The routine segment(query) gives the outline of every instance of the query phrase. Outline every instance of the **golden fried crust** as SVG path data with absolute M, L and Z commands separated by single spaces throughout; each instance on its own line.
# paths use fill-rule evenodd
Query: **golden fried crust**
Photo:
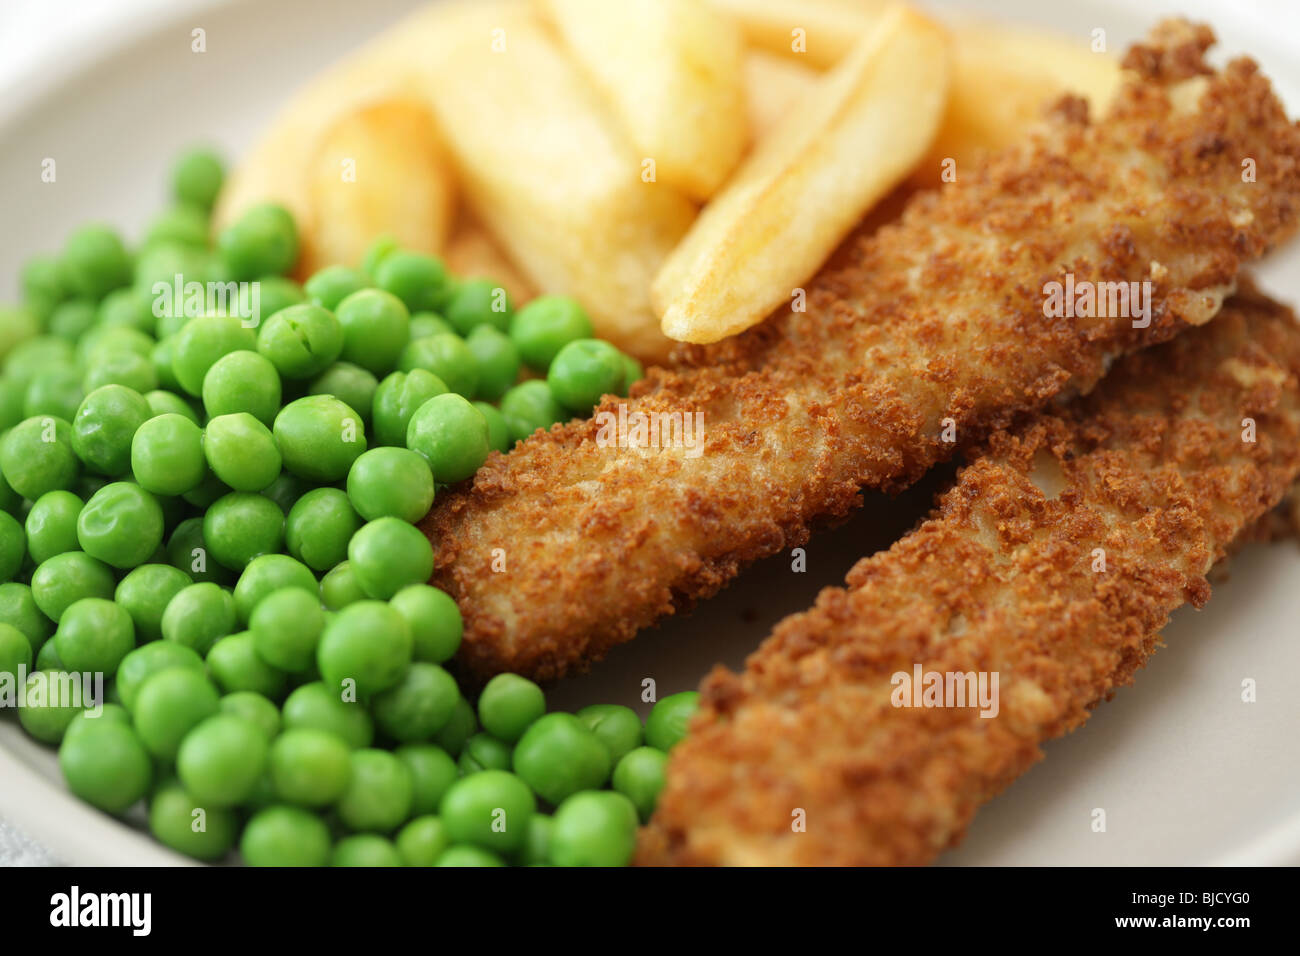
M 1040 744 L 1083 724 L 1092 706 L 1126 683 L 1154 649 L 1169 612 L 1186 602 L 1199 606 L 1208 598 L 1207 571 L 1228 545 L 1279 500 L 1300 469 L 1300 329 L 1289 311 L 1249 292 L 1231 300 L 1211 326 L 1124 360 L 1092 395 L 1009 433 L 995 434 L 927 521 L 891 549 L 857 563 L 843 588 L 826 589 L 811 610 L 783 620 L 738 675 L 718 668 L 704 682 L 701 706 L 690 733 L 670 756 L 667 785 L 641 847 L 640 862 L 686 864 L 918 864 L 959 841 L 977 808 L 1040 758 Z M 972 708 L 894 707 L 892 674 L 923 672 L 998 672 L 1000 710 L 991 718 Z M 806 833 L 791 832 L 796 807 L 806 813 Z M 1256 442 L 1243 441 L 1243 419 L 1255 420 Z
M 1214 315 L 1240 266 L 1294 230 L 1300 205 L 1300 137 L 1252 62 L 1239 60 L 1219 73 L 1200 78 L 1209 32 L 1184 25 L 1167 28 L 1129 58 L 1143 71 L 1131 75 L 1107 121 L 1088 126 L 1079 101 L 1069 101 L 1024 145 L 978 169 L 960 170 L 958 183 L 914 198 L 899 222 L 855 241 L 809 285 L 806 311 L 786 310 L 739 337 L 707 347 L 681 349 L 673 370 L 653 370 L 626 404 L 629 412 L 703 414 L 704 452 L 693 458 L 687 449 L 606 447 L 592 419 L 541 430 L 505 456 L 493 455 L 469 487 L 446 495 L 423 525 L 438 550 L 434 582 L 456 596 L 466 622 L 460 662 L 482 676 L 508 669 L 546 680 L 576 670 L 657 619 L 718 591 L 747 563 L 806 541 L 810 523 L 842 516 L 859 503 L 861 487 L 900 489 L 954 451 L 954 443 L 941 440 L 944 419 L 953 419 L 958 440 L 966 443 L 1063 392 L 1090 389 L 1114 356 L 1163 340 Z M 1135 330 L 1130 318 L 1045 318 L 1044 287 L 1069 273 L 1078 281 L 1153 281 L 1151 327 Z M 1241 181 L 1244 158 L 1254 159 L 1255 182 Z M 612 396 L 598 411 L 618 411 Z

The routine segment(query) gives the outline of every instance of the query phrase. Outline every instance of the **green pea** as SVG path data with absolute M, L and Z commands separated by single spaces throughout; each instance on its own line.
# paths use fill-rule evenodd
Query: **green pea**
M 72 446 L 71 424 L 61 418 L 47 415 L 28 418 L 8 431 L 0 442 L 0 467 L 8 483 L 17 493 L 30 500 L 36 500 L 48 491 L 71 489 L 80 472 L 80 462 Z
M 190 578 L 183 572 L 169 565 L 157 564 L 143 564 L 131 571 L 117 584 L 114 601 L 130 615 L 136 634 L 141 642 L 157 641 L 162 638 L 161 621 L 167 605 L 173 597 L 191 583 Z
M 275 791 L 280 800 L 292 804 L 315 807 L 329 805 L 340 799 L 347 789 L 352 773 L 349 746 L 339 736 L 317 729 L 299 728 L 287 730 L 275 740 L 270 751 L 270 772 Z
M 24 417 L 23 406 L 24 389 L 20 383 L 12 379 L 5 378 L 0 380 L 0 430 L 6 431 L 21 421 Z M 4 319 L 0 314 L 0 322 Z
M 214 559 L 210 565 L 208 560 L 209 550 L 203 535 L 204 518 L 194 517 L 183 521 L 178 524 L 167 544 L 166 556 L 169 563 L 183 572 L 195 582 L 226 583 L 231 573 Z
M 27 545 L 25 532 L 23 526 L 7 512 L 0 512 L 0 581 L 9 582 L 16 576 L 22 567 L 27 554 Z
M 100 353 L 93 359 L 94 363 L 86 372 L 81 383 L 83 391 L 88 394 L 107 385 L 119 385 L 143 393 L 156 389 L 160 385 L 151 357 L 120 349 Z
M 308 387 L 308 395 L 327 395 L 332 396 L 365 416 L 369 416 L 378 382 L 374 375 L 365 369 L 347 362 L 336 362 L 317 378 L 312 381 Z
M 34 738 L 47 744 L 59 744 L 70 722 L 92 701 L 82 675 L 71 674 L 64 671 L 41 668 L 28 675 L 19 700 L 18 716 L 21 726 Z
M 104 325 L 102 314 L 98 325 L 81 338 L 75 348 L 75 354 L 79 365 L 84 368 L 96 364 L 113 353 L 122 351 L 131 352 L 143 357 L 150 356 L 156 343 L 151 335 L 128 324 Z M 139 294 L 132 289 L 122 289 L 110 295 L 106 302 L 120 295 L 135 296 Z M 104 307 L 101 303 L 101 314 Z
M 361 270 L 368 277 L 373 277 L 381 261 L 394 252 L 399 251 L 400 245 L 394 236 L 386 234 L 375 238 L 370 244 L 363 255 Z
M 33 377 L 24 394 L 22 412 L 25 417 L 51 416 L 71 421 L 85 396 L 80 374 L 73 368 L 54 368 L 40 371 Z
M 96 807 L 112 814 L 122 813 L 146 795 L 153 777 L 153 766 L 149 755 L 137 734 L 129 724 L 101 719 L 86 725 L 84 730 L 65 738 L 59 750 L 59 765 L 71 792 Z
M 334 567 L 346 558 L 348 542 L 362 523 L 345 492 L 332 488 L 317 488 L 304 494 L 291 508 L 286 519 L 286 541 L 289 553 L 316 571 L 325 571 Z
M 502 854 L 509 854 L 522 846 L 530 817 L 536 812 L 536 802 L 527 785 L 518 777 L 506 771 L 486 770 L 458 780 L 452 784 L 442 799 L 439 813 L 450 839 L 457 843 L 466 843 Z
M 484 688 L 478 701 L 478 719 L 487 732 L 507 742 L 516 742 L 531 724 L 545 713 L 546 706 L 545 697 L 540 687 L 531 681 L 516 674 L 505 673 L 493 677 Z
M 67 671 L 66 667 L 58 656 L 54 641 L 52 639 L 45 642 L 37 654 L 34 664 L 35 670 L 46 670 Z
M 275 480 L 259 493 L 274 501 L 283 513 L 287 516 L 293 506 L 308 490 L 310 486 L 305 482 L 290 473 L 281 471 Z
M 267 487 L 280 473 L 281 457 L 271 431 L 256 418 L 244 412 L 218 416 L 210 420 L 204 432 L 203 448 L 208 465 L 219 479 L 237 491 L 254 492 Z
M 610 753 L 612 763 L 616 765 L 626 753 L 641 745 L 643 737 L 642 724 L 636 712 L 625 706 L 608 704 L 597 704 L 581 709 L 575 716 L 605 744 Z
M 258 494 L 246 492 L 232 492 L 215 501 L 208 509 L 203 518 L 203 535 L 212 556 L 219 563 L 232 570 L 241 571 L 256 557 L 278 552 L 283 545 L 285 516 L 274 501 Z
M 632 356 L 624 354 L 622 358 L 624 366 L 624 376 L 622 388 L 620 394 L 627 395 L 630 391 L 631 386 L 645 377 L 644 369 L 640 362 Z
M 25 391 L 30 382 L 41 372 L 54 368 L 62 368 L 72 366 L 74 362 L 73 346 L 67 341 L 54 335 L 41 335 L 18 344 L 5 356 L 3 367 L 5 377 Z
M 193 149 L 179 156 L 172 167 L 171 181 L 173 195 L 178 200 L 204 210 L 212 209 L 223 182 L 224 171 L 221 159 L 215 152 L 205 149 Z
M 270 806 L 258 811 L 245 827 L 240 843 L 240 853 L 249 866 L 324 866 L 330 858 L 331 842 L 328 827 L 316 814 L 300 808 L 285 806 Z
M 200 250 L 205 249 L 208 241 L 209 219 L 206 209 L 185 201 L 180 201 L 154 217 L 146 228 L 143 245 L 147 247 L 158 243 L 175 243 L 190 246 Z
M 523 846 L 517 855 L 518 865 L 527 866 L 544 866 L 549 864 L 551 837 L 553 826 L 553 818 L 538 812 L 530 819 Z
M 275 740 L 280 733 L 281 723 L 280 713 L 277 707 L 267 696 L 253 690 L 241 690 L 225 694 L 220 701 L 220 712 L 238 715 L 259 727 L 269 741 Z
M 83 598 L 67 608 L 61 618 L 54 638 L 55 646 L 60 658 L 70 670 L 78 672 L 113 673 L 126 655 L 135 645 L 134 627 L 130 615 L 113 601 L 100 598 Z
M 78 541 L 86 553 L 118 569 L 128 569 L 148 561 L 162 543 L 164 528 L 163 510 L 155 497 L 138 485 L 128 482 L 114 482 L 105 486 L 91 496 L 79 513 L 77 527 Z
M 234 632 L 236 624 L 235 602 L 230 593 L 215 583 L 201 582 L 186 586 L 174 596 L 165 609 L 160 623 L 164 639 L 174 641 L 191 648 L 204 657 L 217 640 Z
M 36 255 L 25 261 L 20 274 L 20 282 L 25 302 L 42 317 L 48 314 L 49 309 L 71 293 L 71 282 L 63 262 L 59 257 L 51 255 Z
M 203 380 L 201 393 L 205 409 L 210 419 L 241 412 L 249 414 L 267 427 L 272 424 L 281 404 L 282 388 L 279 373 L 274 365 L 260 353 L 251 351 L 235 351 L 222 356 L 210 367 Z
M 393 841 L 374 834 L 356 834 L 342 838 L 334 847 L 330 859 L 330 865 L 336 867 L 396 867 L 404 865 L 403 858 Z
M 361 749 L 350 753 L 350 777 L 346 788 L 337 803 L 336 809 L 341 821 L 352 830 L 385 833 L 395 829 L 409 817 L 413 799 L 413 781 L 409 769 L 393 754 L 383 750 Z
M 553 359 L 547 375 L 547 382 L 556 400 L 575 413 L 586 414 L 607 394 L 616 394 L 621 390 L 625 374 L 623 355 L 611 344 L 598 339 L 587 338 L 573 341 L 565 345 Z
M 509 333 L 518 348 L 523 361 L 532 368 L 541 371 L 547 370 L 555 357 L 564 346 L 573 341 L 593 337 L 594 329 L 589 316 L 576 300 L 562 296 L 544 295 L 534 299 L 517 311 L 511 320 Z
M 312 682 L 296 688 L 288 697 L 282 707 L 283 724 L 286 731 L 293 729 L 310 729 L 323 731 L 339 737 L 352 749 L 368 748 L 373 740 L 373 722 L 363 705 L 342 700 L 341 692 L 331 691 L 323 682 Z
M 9 675 L 10 679 L 16 682 L 21 672 L 25 673 L 31 669 L 33 658 L 33 649 L 25 634 L 9 623 L 0 622 L 0 676 Z
M 264 662 L 257 654 L 251 633 L 246 631 L 221 638 L 214 643 L 206 657 L 208 669 L 214 680 L 224 692 L 252 691 L 273 699 L 283 696 L 286 684 L 285 673 Z
M 438 859 L 434 865 L 440 867 L 502 867 L 507 864 L 496 854 L 475 846 L 464 845 L 450 846 Z
M 398 359 L 409 340 L 409 313 L 402 301 L 391 293 L 378 289 L 364 289 L 353 293 L 338 304 L 337 317 L 342 326 L 344 338 L 342 358 L 377 375 L 387 374 L 397 365 Z
M 565 713 L 550 713 L 533 722 L 523 734 L 515 748 L 513 758 L 514 771 L 543 799 L 556 806 L 567 797 L 582 790 L 598 788 L 608 779 L 612 764 L 608 749 L 595 734 L 573 715 Z
M 172 395 L 174 399 L 183 402 L 185 401 L 173 392 L 182 390 L 180 384 L 175 375 L 173 364 L 174 356 L 174 334 L 157 342 L 151 351 L 150 358 L 154 368 L 155 374 L 161 388 L 171 390 L 165 394 Z M 150 406 L 155 408 L 155 415 L 160 413 L 152 400 Z M 196 413 L 193 417 L 198 424 L 198 418 Z M 178 409 L 172 408 L 166 410 L 173 411 Z
M 446 789 L 458 778 L 458 770 L 455 762 L 445 750 L 433 744 L 418 743 L 402 745 L 395 750 L 396 756 L 406 765 L 412 776 L 413 784 L 412 815 L 435 814 Z
M 31 594 L 37 606 L 48 619 L 58 622 L 66 609 L 78 600 L 88 597 L 111 599 L 115 588 L 115 581 L 111 570 L 106 564 L 87 554 L 75 551 L 60 554 L 50 558 L 40 564 L 33 573 L 31 584 Z
M 101 224 L 90 224 L 80 228 L 69 237 L 63 251 L 63 263 L 69 283 L 77 294 L 97 301 L 113 289 L 130 284 L 132 271 L 131 259 L 121 238 L 112 228 Z
M 341 562 L 323 577 L 320 583 L 320 593 L 322 602 L 328 610 L 337 611 L 358 601 L 365 600 L 366 596 L 355 576 L 349 562 L 345 561 Z
M 419 454 L 403 448 L 382 447 L 369 450 L 357 458 L 350 469 L 347 481 L 348 497 L 356 511 L 367 520 L 390 516 L 412 523 L 417 522 L 427 514 L 434 498 L 434 478 L 426 461 Z
M 69 491 L 51 491 L 41 496 L 32 506 L 26 518 L 24 529 L 27 547 L 33 561 L 39 564 L 58 554 L 79 549 L 76 534 L 76 521 L 83 504 L 81 499 Z
M 254 646 L 259 657 L 272 666 L 289 673 L 303 673 L 310 669 L 315 660 L 317 646 L 325 624 L 325 615 L 315 590 L 307 591 L 296 588 L 288 588 L 270 593 L 255 606 L 248 621 Z
M 22 633 L 29 643 L 32 652 L 34 655 L 48 639 L 54 629 L 54 624 L 40 609 L 33 595 L 31 587 L 17 582 L 0 583 L 0 623 L 8 624 Z
M 402 300 L 409 312 L 415 312 L 436 309 L 441 303 L 446 294 L 448 285 L 448 275 L 442 262 L 434 256 L 398 249 L 387 253 L 374 266 L 372 274 L 378 287 Z
M 445 316 L 459 334 L 466 337 L 473 331 L 486 326 L 504 332 L 509 328 L 513 310 L 508 291 L 493 279 L 480 277 L 460 280 L 443 309 Z
M 455 329 L 446 320 L 436 313 L 427 311 L 416 313 L 411 315 L 409 324 L 410 340 L 446 333 L 455 334 Z
M 478 384 L 477 393 L 484 398 L 495 401 L 500 399 L 517 381 L 521 364 L 517 348 L 509 337 L 492 326 L 480 326 L 472 331 L 466 340 L 466 345 L 474 356 L 478 370 Z
M 175 642 L 156 640 L 151 643 L 143 644 L 128 653 L 119 664 L 115 678 L 115 686 L 125 707 L 134 713 L 139 690 L 152 675 L 175 668 L 187 669 L 200 675 L 205 673 L 202 658 L 191 648 Z
M 240 623 L 247 625 L 256 607 L 267 597 L 282 589 L 300 589 L 313 596 L 317 594 L 318 584 L 310 569 L 300 562 L 286 555 L 276 554 L 267 554 L 258 557 L 249 562 L 241 575 L 234 592 L 234 599 Z
M 405 447 L 409 423 L 416 410 L 430 399 L 448 392 L 447 386 L 434 374 L 424 369 L 414 369 L 409 372 L 393 372 L 380 383 L 375 393 L 372 406 L 372 419 L 376 440 L 379 444 Z
M 186 735 L 203 721 L 219 712 L 219 694 L 203 671 L 184 666 L 172 666 L 152 673 L 136 688 L 132 713 L 135 727 L 149 752 L 165 761 L 174 759 Z
M 483 416 L 488 426 L 489 448 L 503 453 L 508 453 L 512 446 L 509 429 L 504 417 L 498 408 L 486 402 L 475 400 L 474 405 Z
M 240 319 L 233 316 L 205 315 L 190 320 L 176 333 L 172 342 L 172 370 L 181 387 L 191 395 L 200 396 L 205 377 L 218 360 L 232 352 L 257 350 L 259 339 Z
M 449 839 L 442 821 L 435 815 L 424 815 L 417 817 L 406 824 L 398 833 L 395 843 L 403 864 L 407 866 L 433 867 L 449 845 Z
M 500 403 L 500 409 L 509 430 L 511 442 L 523 441 L 539 429 L 548 430 L 553 424 L 568 420 L 569 415 L 553 396 L 547 383 L 542 380 L 529 380 L 513 387 L 504 395 Z
M 378 601 L 360 601 L 343 608 L 327 624 L 318 646 L 317 663 L 325 685 L 334 690 L 353 685 L 358 698 L 365 698 L 399 684 L 411 661 L 412 640 L 409 626 L 401 616 L 389 606 Z
M 261 730 L 254 724 L 233 714 L 219 713 L 209 717 L 192 729 L 181 742 L 177 755 L 177 773 L 184 787 L 199 800 L 218 807 L 232 807 L 244 801 L 255 789 L 267 761 L 268 744 Z
M 285 406 L 276 417 L 274 424 L 274 436 L 282 454 L 284 467 L 299 477 L 320 483 L 338 482 L 346 476 L 353 462 L 366 448 L 364 425 L 359 415 L 344 403 L 330 396 L 316 395 L 298 399 Z
M 237 816 L 231 809 L 203 806 L 190 795 L 178 781 L 173 780 L 158 788 L 152 796 L 149 813 L 149 827 L 155 838 L 168 847 L 195 859 L 212 862 L 221 859 L 234 845 L 238 833 Z
M 413 656 L 415 660 L 441 663 L 453 657 L 459 647 L 463 633 L 463 621 L 456 601 L 443 591 L 426 584 L 413 584 L 397 592 L 390 600 L 390 605 L 404 617 L 411 628 L 413 639 Z
M 477 730 L 477 720 L 473 708 L 462 695 L 458 700 L 450 718 L 441 730 L 434 735 L 433 742 L 455 758 L 461 756 L 469 741 Z
M 412 340 L 401 352 L 397 364 L 398 370 L 406 372 L 422 369 L 432 372 L 453 392 L 472 399 L 478 389 L 479 375 L 478 365 L 474 354 L 459 336 L 452 334 L 438 334 L 424 338 Z
M 228 486 L 208 470 L 202 482 L 193 489 L 181 496 L 184 502 L 198 509 L 210 508 L 216 501 L 226 495 L 230 490 Z
M 550 840 L 550 862 L 558 866 L 594 866 L 615 867 L 628 865 L 635 850 L 637 833 L 637 812 L 631 802 L 619 792 L 578 792 L 561 803 L 554 814 Z
M 260 291 L 259 314 L 259 324 L 262 317 L 270 317 L 291 306 L 306 303 L 307 296 L 302 286 L 292 279 L 278 276 L 266 276 L 257 281 Z
M 292 215 L 281 206 L 268 203 L 251 207 L 240 219 L 223 230 L 217 237 L 217 247 L 222 259 L 232 278 L 237 281 L 249 281 L 264 276 L 285 274 L 291 270 L 298 257 L 299 247 L 298 235 Z
M 281 376 L 287 379 L 304 379 L 316 376 L 338 359 L 343 349 L 343 330 L 337 317 L 327 309 L 307 303 L 302 303 L 281 310 L 263 322 L 257 337 L 257 351 L 273 364 Z
M 616 764 L 612 777 L 613 788 L 628 798 L 634 805 L 642 822 L 647 821 L 654 810 L 665 780 L 666 754 L 652 747 L 641 746 L 627 752 Z
M 367 288 L 369 281 L 367 276 L 359 270 L 342 265 L 331 265 L 313 274 L 304 285 L 304 291 L 312 303 L 337 313 L 339 304 L 348 297 L 361 290 Z
M 427 582 L 433 572 L 433 551 L 430 542 L 418 528 L 397 518 L 385 517 L 368 523 L 355 533 L 348 546 L 349 563 L 363 591 L 372 598 L 386 601 L 407 585 Z
M 71 439 L 73 450 L 90 469 L 107 476 L 119 476 L 129 469 L 133 436 L 138 428 L 152 415 L 147 402 L 140 393 L 121 385 L 106 385 L 88 394 L 73 417 Z
M 448 394 L 434 397 L 425 402 L 410 419 L 406 441 L 407 447 L 425 457 L 436 481 L 440 483 L 453 483 L 471 477 L 486 459 L 489 449 L 488 422 L 472 404 L 459 395 Z
M 482 772 L 488 770 L 511 770 L 512 750 L 510 745 L 486 733 L 475 733 L 466 740 L 459 756 L 458 767 L 462 775 Z
M 698 706 L 699 693 L 695 691 L 685 691 L 662 698 L 656 703 L 646 721 L 645 728 L 645 742 L 650 746 L 667 753 L 686 735 L 689 723 Z
M 182 414 L 164 413 L 147 419 L 134 433 L 130 449 L 130 464 L 133 475 L 141 487 L 154 494 L 172 496 L 188 493 L 200 486 L 209 473 L 203 445 L 203 432 L 194 421 Z
M 460 695 L 455 679 L 439 665 L 423 662 L 413 662 L 396 685 L 375 695 L 371 702 L 371 709 L 378 727 L 393 739 L 405 743 L 429 739 L 444 726 L 454 710 Z

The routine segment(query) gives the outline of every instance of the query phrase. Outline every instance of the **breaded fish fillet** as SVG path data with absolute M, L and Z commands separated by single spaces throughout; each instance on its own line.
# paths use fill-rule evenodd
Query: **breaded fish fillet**
M 860 502 L 861 488 L 901 488 L 965 443 L 1064 392 L 1089 390 L 1117 355 L 1166 339 L 1215 315 L 1240 266 L 1294 231 L 1300 206 L 1300 137 L 1253 62 L 1240 59 L 1216 74 L 1201 59 L 1213 39 L 1209 29 L 1170 21 L 1126 56 L 1130 72 L 1107 120 L 1090 124 L 1081 101 L 1066 101 L 1028 143 L 975 170 L 959 170 L 956 184 L 915 197 L 899 222 L 851 244 L 809 285 L 805 310 L 788 309 L 733 340 L 682 352 L 676 369 L 653 371 L 624 404 L 609 397 L 598 410 L 657 427 L 702 422 L 703 444 L 647 448 L 632 431 L 624 442 L 599 417 L 538 432 L 505 456 L 493 455 L 468 488 L 447 494 L 423 525 L 438 550 L 434 582 L 456 596 L 466 621 L 460 662 L 483 676 L 507 669 L 549 680 L 579 668 L 663 615 L 717 592 L 749 562 L 805 542 L 811 522 L 841 517 Z M 1129 314 L 1049 318 L 1044 313 L 1048 283 L 1124 283 L 1150 282 L 1149 325 Z M 1253 181 L 1243 181 L 1244 160 L 1252 160 Z
M 1123 360 L 1093 394 L 1015 430 L 992 435 L 982 456 L 963 470 L 930 519 L 890 549 L 856 564 L 846 587 L 824 590 L 811 610 L 784 619 L 738 675 L 718 668 L 705 680 L 700 711 L 688 737 L 673 750 L 657 812 L 642 839 L 641 862 L 703 864 L 917 864 L 958 842 L 978 807 L 1039 759 L 1043 742 L 1080 726 L 1093 706 L 1126 683 L 1154 650 L 1169 613 L 1187 601 L 1199 607 L 1210 596 L 1205 574 L 1233 541 L 1279 501 L 1300 470 L 1300 328 L 1289 311 L 1249 291 L 1231 300 L 1211 326 Z M 966 707 L 907 707 L 902 673 L 911 678 L 920 674 L 998 674 L 996 715 L 984 717 L 970 695 Z M 799 810 L 806 816 L 806 833 L 791 829 Z

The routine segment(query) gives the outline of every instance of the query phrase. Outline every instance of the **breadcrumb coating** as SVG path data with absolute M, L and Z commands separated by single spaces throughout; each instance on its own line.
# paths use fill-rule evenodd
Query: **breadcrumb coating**
M 925 523 L 890 549 L 856 564 L 843 587 L 824 590 L 811 610 L 784 619 L 737 674 L 718 668 L 705 680 L 699 712 L 688 735 L 671 753 L 665 789 L 639 850 L 641 863 L 807 865 L 921 864 L 959 841 L 977 809 L 1041 757 L 1041 743 L 1081 726 L 1095 705 L 1128 682 L 1153 651 L 1170 613 L 1185 602 L 1200 607 L 1210 595 L 1205 573 L 1233 542 L 1278 503 L 1300 470 L 1300 328 L 1289 311 L 1249 290 L 1230 301 L 1212 325 L 1123 360 L 1093 394 L 1013 430 L 993 435 Z M 997 672 L 997 716 L 983 717 L 975 707 L 895 707 L 893 674 Z M 796 808 L 806 816 L 806 832 L 792 832 Z
M 1165 340 L 1214 316 L 1242 266 L 1294 231 L 1300 206 L 1300 136 L 1252 61 L 1241 58 L 1215 74 L 1202 59 L 1213 38 L 1209 29 L 1171 20 L 1128 54 L 1129 75 L 1106 120 L 1090 124 L 1085 102 L 1067 98 L 1028 140 L 938 191 L 915 196 L 898 222 L 851 241 L 808 286 L 805 312 L 790 308 L 734 339 L 705 347 L 682 347 L 671 369 L 654 369 L 626 401 L 607 397 L 597 412 L 703 417 L 703 448 L 651 448 L 604 442 L 597 420 L 576 421 L 536 433 L 506 455 L 493 454 L 470 485 L 443 496 L 423 525 L 438 552 L 433 582 L 456 597 L 466 623 L 460 665 L 481 678 L 507 669 L 546 681 L 578 670 L 656 620 L 714 594 L 752 561 L 805 543 L 812 525 L 840 518 L 861 502 L 861 488 L 900 489 L 965 445 L 1056 397 L 1090 390 L 1116 356 Z M 1152 282 L 1150 325 L 1135 329 L 1131 317 L 1049 318 L 1043 313 L 1045 285 L 1072 277 L 1077 282 Z M 1253 161 L 1254 181 L 1242 181 L 1246 159 Z

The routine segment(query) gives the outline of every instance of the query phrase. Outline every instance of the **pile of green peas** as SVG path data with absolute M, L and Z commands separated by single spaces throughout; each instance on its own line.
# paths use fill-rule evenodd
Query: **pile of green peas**
M 697 699 L 692 691 L 660 699 L 646 720 L 619 704 L 548 714 L 542 689 L 519 675 L 499 674 L 472 703 L 446 668 L 462 638 L 456 601 L 431 585 L 433 547 L 417 526 L 442 486 L 470 479 L 490 454 L 625 390 L 643 374 L 637 362 L 596 337 L 581 305 L 564 297 L 539 297 L 517 311 L 492 279 L 452 277 L 438 259 L 378 239 L 358 267 L 330 266 L 300 284 L 287 277 L 299 254 L 293 217 L 275 204 L 254 207 L 210 241 L 210 213 L 224 179 L 219 157 L 199 149 L 183 155 L 173 167 L 171 206 L 154 220 L 134 252 L 109 226 L 89 225 L 72 234 L 60 254 L 33 258 L 22 271 L 23 304 L 0 308 L 0 681 L 28 674 L 19 694 L 18 721 L 32 737 L 55 747 L 70 791 L 109 814 L 125 814 L 144 802 L 151 831 L 166 846 L 200 860 L 224 859 L 234 848 L 252 865 L 624 865 L 662 787 L 666 753 L 682 736 Z M 193 283 L 257 283 L 260 316 L 242 314 L 243 297 L 200 308 L 162 291 Z M 103 674 L 107 701 L 95 708 L 43 691 L 68 674 Z

